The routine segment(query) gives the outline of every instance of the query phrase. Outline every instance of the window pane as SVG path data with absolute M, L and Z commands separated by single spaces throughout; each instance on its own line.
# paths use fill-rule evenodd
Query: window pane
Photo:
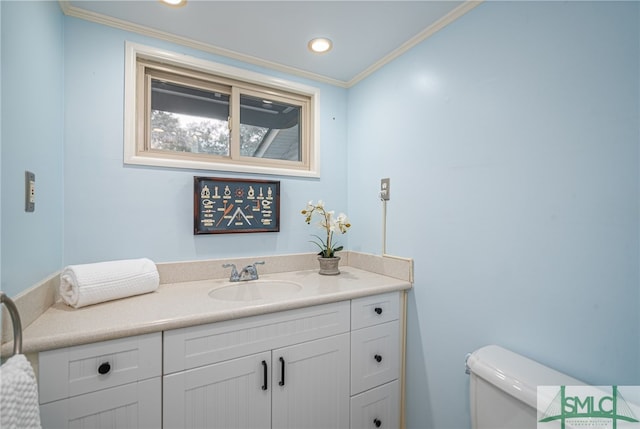
M 314 124 L 318 108 L 317 89 L 297 83 L 280 80 L 275 85 L 272 77 L 186 56 L 178 56 L 168 60 L 165 52 L 152 48 L 127 44 L 126 51 L 128 61 L 135 57 L 136 67 L 126 67 L 125 104 L 125 144 L 124 159 L 126 164 L 161 166 L 177 168 L 287 175 L 305 177 L 319 177 L 317 166 L 319 149 L 315 142 L 317 128 Z
M 225 156 L 229 156 L 229 130 L 228 126 L 229 106 L 229 95 L 222 93 L 152 79 L 150 148 L 154 149 L 181 152 L 202 153 Z
M 300 149 L 301 141 L 299 124 L 302 107 L 277 101 L 244 95 L 240 95 L 240 125 L 241 155 L 246 156 L 284 160 L 301 161 Z

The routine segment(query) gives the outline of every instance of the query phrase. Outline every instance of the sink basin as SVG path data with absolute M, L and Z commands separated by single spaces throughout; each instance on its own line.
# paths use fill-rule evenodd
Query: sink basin
M 284 298 L 296 293 L 302 289 L 302 285 L 292 281 L 274 280 L 254 280 L 252 281 L 246 281 L 229 283 L 224 286 L 214 289 L 209 292 L 209 296 L 214 299 L 226 301 L 243 301 L 266 300 Z

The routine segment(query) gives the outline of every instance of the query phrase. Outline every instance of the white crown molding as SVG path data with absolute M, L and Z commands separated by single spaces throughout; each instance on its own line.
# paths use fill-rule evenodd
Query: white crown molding
M 200 42 L 191 39 L 122 20 L 97 13 L 78 8 L 70 4 L 68 0 L 59 0 L 60 7 L 65 15 L 89 21 L 119 29 L 166 41 L 213 54 L 218 55 L 289 74 L 340 87 L 346 87 L 346 82 L 284 65 L 241 53 Z
M 347 82 L 288 66 L 233 51 L 172 34 L 104 15 L 78 8 L 70 4 L 69 0 L 59 0 L 60 7 L 65 15 L 86 20 L 108 26 L 181 45 L 209 53 L 226 57 L 289 74 L 340 87 L 348 88 L 356 84 L 374 72 L 428 38 L 482 3 L 485 0 L 468 0 L 387 55 L 376 62 Z
M 390 53 L 373 64 L 346 83 L 347 88 L 356 84 L 374 72 L 403 54 L 409 50 L 433 35 L 438 31 L 450 24 L 468 12 L 484 2 L 484 0 L 468 0 L 437 21 Z

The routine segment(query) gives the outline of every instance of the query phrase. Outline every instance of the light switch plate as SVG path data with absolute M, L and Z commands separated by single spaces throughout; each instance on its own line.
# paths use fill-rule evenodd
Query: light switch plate
M 29 171 L 25 171 L 25 212 L 34 212 L 35 208 L 35 174 Z

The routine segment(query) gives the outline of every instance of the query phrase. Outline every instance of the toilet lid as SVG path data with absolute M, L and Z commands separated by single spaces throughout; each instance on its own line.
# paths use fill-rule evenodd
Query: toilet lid
M 537 407 L 537 386 L 576 385 L 584 385 L 585 383 L 541 364 L 537 362 L 496 345 L 489 345 L 475 351 L 467 358 L 467 365 L 471 372 L 533 408 Z

